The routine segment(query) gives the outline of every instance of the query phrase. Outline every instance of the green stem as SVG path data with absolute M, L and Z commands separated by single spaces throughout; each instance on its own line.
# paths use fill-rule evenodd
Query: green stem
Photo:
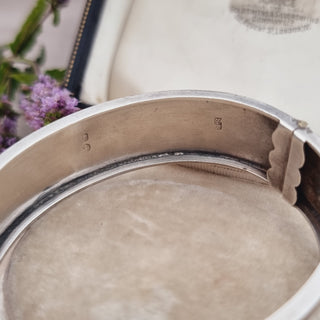
M 40 69 L 39 67 L 34 61 L 27 59 L 19 57 L 12 56 L 12 57 L 2 59 L 3 62 L 7 62 L 11 64 L 16 63 L 21 63 L 30 66 L 33 70 L 34 72 L 37 76 L 40 75 Z
M 45 21 L 53 12 L 52 8 L 50 7 L 49 9 L 44 15 L 40 21 L 38 25 L 38 27 L 42 25 Z
M 44 21 L 50 14 L 52 10 L 50 3 L 46 0 L 37 0 L 36 4 L 31 11 L 22 25 L 14 40 L 10 45 L 11 50 L 14 56 L 23 56 L 30 48 L 33 44 L 33 42 L 36 38 L 39 31 L 41 25 Z

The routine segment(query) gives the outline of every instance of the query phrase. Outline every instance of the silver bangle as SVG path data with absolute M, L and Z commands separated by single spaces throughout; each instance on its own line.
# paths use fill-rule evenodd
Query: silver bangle
M 175 91 L 148 94 L 111 101 L 87 109 L 62 119 L 26 137 L 0 156 L 0 265 L 7 265 L 11 248 L 19 241 L 19 237 L 29 225 L 49 208 L 71 194 L 98 181 L 136 169 L 160 164 L 189 162 L 216 164 L 243 170 L 279 190 L 287 201 L 301 209 L 310 222 L 320 243 L 320 137 L 314 134 L 303 121 L 298 121 L 278 110 L 265 104 L 249 99 L 229 94 L 204 91 Z M 320 264 L 308 280 L 292 298 L 268 318 L 269 320 L 292 319 L 307 319 L 320 302 Z M 5 315 L 0 312 L 1 319 L 5 319 Z

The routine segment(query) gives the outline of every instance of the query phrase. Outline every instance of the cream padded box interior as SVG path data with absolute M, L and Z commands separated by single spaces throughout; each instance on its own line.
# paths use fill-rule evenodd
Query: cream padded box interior
M 251 0 L 227 0 L 223 1 L 201 0 L 164 0 L 160 1 L 138 0 L 108 0 L 103 13 L 85 76 L 81 100 L 92 104 L 119 97 L 153 91 L 180 89 L 202 89 L 229 92 L 257 99 L 280 109 L 296 118 L 306 120 L 315 132 L 320 133 L 320 115 L 318 106 L 320 99 L 320 91 L 318 87 L 320 80 L 320 22 L 320 2 L 312 0 L 281 1 Z

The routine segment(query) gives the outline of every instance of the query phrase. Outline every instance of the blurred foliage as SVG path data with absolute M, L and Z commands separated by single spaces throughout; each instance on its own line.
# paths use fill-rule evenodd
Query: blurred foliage
M 38 37 L 41 32 L 42 25 L 47 18 L 52 17 L 52 21 L 53 25 L 58 25 L 60 20 L 60 13 L 61 7 L 67 4 L 68 0 L 37 0 L 34 6 L 28 15 L 11 43 L 0 46 L 0 152 L 3 148 L 1 142 L 8 134 L 3 127 L 6 119 L 8 123 L 8 117 L 12 120 L 16 119 L 18 115 L 13 109 L 13 101 L 15 101 L 18 92 L 27 93 L 32 83 L 42 74 L 46 74 L 56 79 L 60 84 L 63 80 L 65 70 L 56 69 L 41 71 L 41 67 L 44 63 L 46 56 L 45 48 L 41 47 L 37 56 L 33 60 L 26 56 L 35 45 Z

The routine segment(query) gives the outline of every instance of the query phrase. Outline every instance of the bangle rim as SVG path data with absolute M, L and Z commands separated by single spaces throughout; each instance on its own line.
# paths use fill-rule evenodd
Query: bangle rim
M 270 132 L 274 133 L 280 125 L 284 130 L 290 134 L 290 144 L 295 138 L 299 147 L 307 145 L 312 149 L 316 156 L 320 159 L 320 138 L 309 129 L 301 126 L 301 123 L 288 115 L 266 104 L 248 98 L 226 93 L 207 91 L 181 90 L 183 91 L 170 91 L 145 94 L 115 100 L 103 103 L 81 111 L 59 120 L 31 134 L 17 143 L 6 151 L 0 157 L 0 176 L 1 170 L 5 171 L 7 166 L 20 157 L 23 152 L 31 151 L 46 138 L 51 137 L 55 134 L 89 119 L 91 119 L 120 110 L 125 115 L 130 108 L 142 106 L 149 103 L 163 103 L 167 101 L 182 101 L 186 99 L 193 101 L 212 101 L 218 104 L 226 104 L 232 106 L 242 107 L 246 112 L 249 111 L 262 117 L 271 123 Z M 310 277 L 297 293 L 282 306 L 266 319 L 270 320 L 293 319 L 306 319 L 314 309 L 320 303 L 320 263 Z M 188 161 L 179 158 L 179 154 L 159 157 L 163 153 L 159 152 L 157 157 L 153 158 L 162 163 L 181 161 Z M 150 158 L 145 158 L 144 163 L 140 161 L 140 165 L 153 165 L 157 164 Z M 17 237 L 9 242 L 2 253 L 3 256 Z M 187 154 L 189 150 L 179 149 L 175 151 Z M 35 194 L 27 203 L 34 200 L 40 194 Z M 294 170 L 298 173 L 300 168 L 295 164 Z M 1 236 L 5 229 L 3 225 L 0 229 Z M 318 227 L 314 225 L 319 239 L 319 231 Z M 22 208 L 25 203 L 17 209 L 20 213 Z M 296 190 L 298 186 L 292 185 L 292 189 Z M 4 219 L 1 225 L 8 223 Z M 254 161 L 247 166 L 253 166 Z M 64 177 L 70 180 L 70 175 Z M 295 201 L 288 200 L 294 205 Z M 315 206 L 318 215 L 317 206 L 317 202 Z M 21 224 L 23 230 L 26 226 Z M 202 161 L 197 158 L 194 161 Z M 274 144 L 278 142 L 273 139 Z M 132 156 L 128 158 L 132 160 Z

